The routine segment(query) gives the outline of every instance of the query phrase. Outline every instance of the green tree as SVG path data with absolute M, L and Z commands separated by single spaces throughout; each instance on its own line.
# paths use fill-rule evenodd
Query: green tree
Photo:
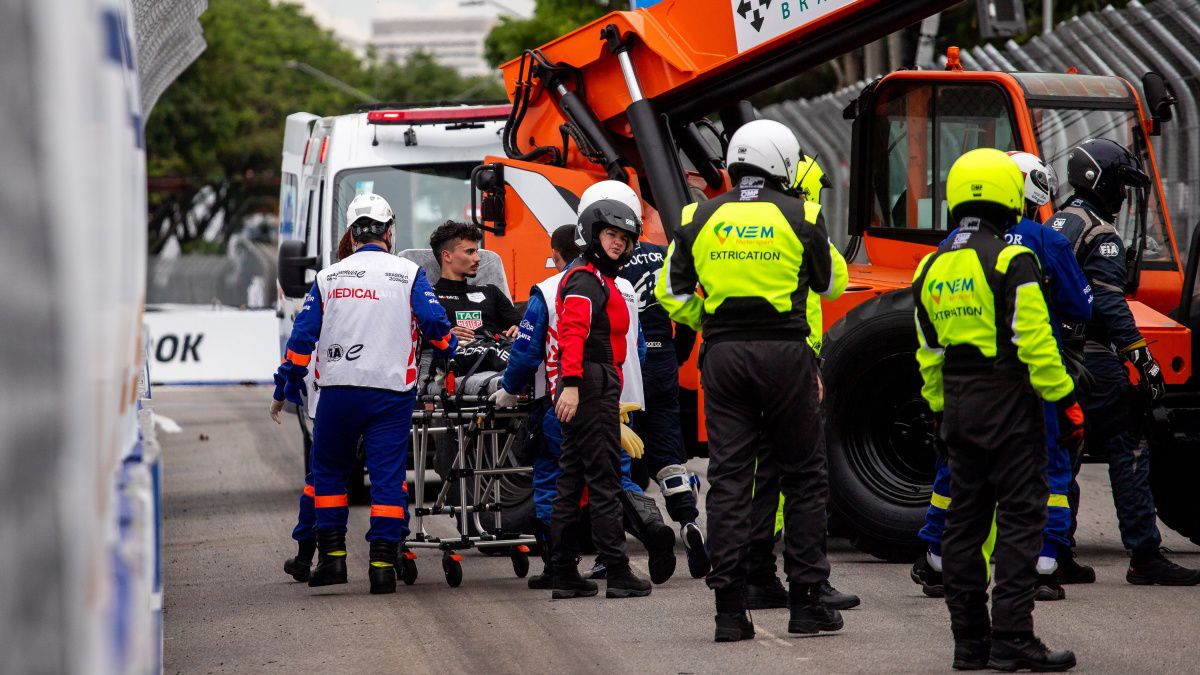
M 586 23 L 613 11 L 627 10 L 631 4 L 626 0 L 536 0 L 533 16 L 525 20 L 503 16 L 485 39 L 485 57 L 491 65 L 496 66 L 518 56 L 526 50 L 540 46 Z
M 465 78 L 422 53 L 401 64 L 369 57 L 365 62 L 314 23 L 297 5 L 272 3 L 268 0 L 211 0 L 201 19 L 208 48 L 167 90 L 152 112 L 146 128 L 150 207 L 150 248 L 153 253 L 174 236 L 190 251 L 213 246 L 200 240 L 215 218 L 222 224 L 222 237 L 215 248 L 222 249 L 230 236 L 241 228 L 246 215 L 275 211 L 278 188 L 278 172 L 285 117 L 300 110 L 327 116 L 353 111 L 362 101 L 293 67 L 291 62 L 305 63 L 383 101 L 415 101 L 444 99 L 461 95 L 476 98 L 504 95 L 496 78 Z M 200 201 L 206 208 L 193 208 Z M 204 214 L 197 219 L 188 213 Z
M 495 76 L 479 77 L 464 77 L 452 68 L 438 63 L 433 56 L 423 52 L 416 52 L 402 64 L 392 61 L 372 61 L 365 74 L 365 88 L 381 101 L 405 103 L 430 102 L 444 99 L 451 100 L 505 99 L 505 93 L 499 78 Z

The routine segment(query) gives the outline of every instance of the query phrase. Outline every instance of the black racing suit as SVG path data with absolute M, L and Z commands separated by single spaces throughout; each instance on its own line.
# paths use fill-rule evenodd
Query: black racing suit
M 677 356 L 672 322 L 654 295 L 655 281 L 664 262 L 666 247 L 640 241 L 635 247 L 631 260 L 621 269 L 620 276 L 632 283 L 638 299 L 639 318 L 647 349 L 642 372 L 646 410 L 631 415 L 631 427 L 645 442 L 644 460 L 649 474 L 653 479 L 664 467 L 686 463 L 681 432 Z M 694 522 L 699 516 L 694 493 L 675 493 L 665 498 L 668 515 L 678 523 Z M 693 337 L 690 329 L 683 329 Z
M 1092 287 L 1094 298 L 1092 317 L 1085 328 L 1084 362 L 1091 379 L 1081 390 L 1080 402 L 1085 412 L 1087 447 L 1102 451 L 1108 463 L 1114 501 L 1123 545 L 1131 551 L 1157 550 L 1161 542 L 1149 480 L 1150 452 L 1138 410 L 1138 393 L 1130 382 L 1124 363 L 1117 353 L 1145 343 L 1125 298 L 1126 272 L 1126 253 L 1122 238 L 1100 209 L 1083 198 L 1076 197 L 1046 223 L 1071 241 L 1078 261 Z M 1071 538 L 1073 543 L 1080 498 L 1078 480 L 1073 480 L 1068 497 L 1072 512 Z M 1077 477 L 1081 458 L 1075 457 L 1074 472 Z
M 556 302 L 558 318 L 559 376 L 553 400 L 558 401 L 565 387 L 578 387 L 579 403 L 574 418 L 563 424 L 560 469 L 551 515 L 552 564 L 561 567 L 576 565 L 580 527 L 580 500 L 586 485 L 593 538 L 599 560 L 612 570 L 629 565 L 622 522 L 619 409 L 623 365 L 627 349 L 627 334 L 631 318 L 624 298 L 615 285 L 615 268 L 606 274 L 590 263 L 570 269 L 560 282 Z
M 439 303 L 444 307 L 452 326 L 458 326 L 475 331 L 476 335 L 493 337 L 518 324 L 522 317 L 502 290 L 492 284 L 472 285 L 465 281 L 454 281 L 442 277 L 433 287 Z

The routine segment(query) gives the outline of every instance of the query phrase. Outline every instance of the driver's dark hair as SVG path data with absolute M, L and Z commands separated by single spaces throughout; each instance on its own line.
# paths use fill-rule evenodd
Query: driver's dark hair
M 454 242 L 461 240 L 473 242 L 481 242 L 484 234 L 480 228 L 472 224 L 448 220 L 436 228 L 430 236 L 430 247 L 435 258 L 440 264 L 441 260 L 441 252 L 453 247 Z
M 579 257 L 581 253 L 581 249 L 576 243 L 575 239 L 576 229 L 576 225 L 562 225 L 554 231 L 551 237 L 551 248 L 561 256 L 564 260 L 569 262 Z

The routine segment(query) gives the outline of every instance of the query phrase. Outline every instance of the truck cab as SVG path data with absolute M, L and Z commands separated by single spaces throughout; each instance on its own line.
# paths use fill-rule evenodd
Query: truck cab
M 915 537 L 929 502 L 933 473 L 932 419 L 920 395 L 920 377 L 912 354 L 917 344 L 912 325 L 911 277 L 918 262 L 944 239 L 951 229 L 944 183 L 952 163 L 965 152 L 981 147 L 1032 152 L 1051 165 L 1061 180 L 1058 195 L 1038 214 L 1044 223 L 1071 194 L 1065 182 L 1067 158 L 1072 149 L 1089 138 L 1106 137 L 1134 150 L 1153 181 L 1149 190 L 1132 192 L 1116 224 L 1132 254 L 1127 288 L 1130 308 L 1162 367 L 1166 383 L 1180 389 L 1192 378 L 1192 331 L 1172 317 L 1180 304 L 1183 270 L 1165 202 L 1151 139 L 1164 121 L 1147 114 L 1135 87 L 1121 77 L 1019 72 L 968 72 L 954 66 L 953 51 L 946 71 L 898 71 L 871 83 L 845 111 L 853 121 L 848 218 L 851 240 L 847 256 L 870 262 L 850 265 L 850 289 L 824 312 L 827 326 L 824 374 L 832 392 L 826 406 L 833 515 L 859 548 L 887 559 L 907 559 L 919 545 Z

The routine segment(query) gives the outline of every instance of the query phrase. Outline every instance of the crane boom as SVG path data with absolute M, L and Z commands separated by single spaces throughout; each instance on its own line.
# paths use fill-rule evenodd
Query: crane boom
M 698 148 L 687 127 L 695 120 L 799 74 L 816 65 L 878 39 L 956 4 L 957 0 L 665 0 L 649 8 L 609 14 L 500 66 L 514 107 L 505 134 L 505 151 L 511 159 L 548 162 L 565 167 L 603 169 L 611 178 L 626 180 L 625 167 L 633 168 L 647 189 L 643 194 L 664 216 L 664 231 L 671 237 L 680 208 L 690 200 L 677 148 Z M 717 158 L 688 156 L 702 173 Z M 712 188 L 720 180 L 714 168 L 704 175 Z

